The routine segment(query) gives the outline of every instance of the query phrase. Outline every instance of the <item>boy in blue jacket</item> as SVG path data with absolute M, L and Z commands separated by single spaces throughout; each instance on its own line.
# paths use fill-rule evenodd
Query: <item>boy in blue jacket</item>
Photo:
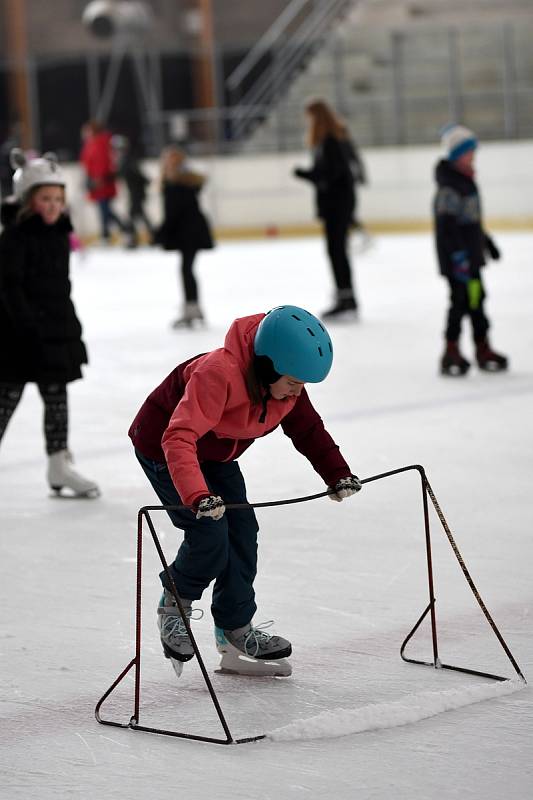
M 479 368 L 491 372 L 498 372 L 508 368 L 508 358 L 492 350 L 487 335 L 490 324 L 483 307 L 486 295 L 480 270 L 485 266 L 486 255 L 495 260 L 500 259 L 500 252 L 491 238 L 483 229 L 479 190 L 476 184 L 473 162 L 478 142 L 473 132 L 462 125 L 451 125 L 443 130 L 442 143 L 447 152 L 447 158 L 440 160 L 436 168 L 435 175 L 438 187 L 434 201 L 434 220 L 437 254 L 441 273 L 448 281 L 450 288 L 450 303 L 445 334 L 446 346 L 440 364 L 440 372 L 445 375 L 460 376 L 466 374 L 471 364 L 459 351 L 459 341 L 463 316 L 469 316 L 472 326 L 476 357 Z

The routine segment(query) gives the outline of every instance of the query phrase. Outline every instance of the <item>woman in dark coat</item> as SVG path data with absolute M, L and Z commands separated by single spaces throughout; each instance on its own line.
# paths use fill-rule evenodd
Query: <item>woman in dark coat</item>
M 199 206 L 198 195 L 205 183 L 205 177 L 186 168 L 185 153 L 176 146 L 169 146 L 163 151 L 161 159 L 161 170 L 164 213 L 164 219 L 155 236 L 155 241 L 167 250 L 175 250 L 181 253 L 181 276 L 184 298 L 183 314 L 172 323 L 174 328 L 186 326 L 191 328 L 196 321 L 203 321 L 203 314 L 200 307 L 198 287 L 194 272 L 194 263 L 198 250 L 213 248 L 214 242 L 208 221 Z
M 94 482 L 83 477 L 73 470 L 67 444 L 68 424 L 67 383 L 82 377 L 81 365 L 87 363 L 87 352 L 81 336 L 82 330 L 70 297 L 69 262 L 69 233 L 73 229 L 65 212 L 65 181 L 55 158 L 50 153 L 28 162 L 20 149 L 12 153 L 13 166 L 18 168 L 13 176 L 14 196 L 2 206 L 2 222 L 6 226 L 0 237 L 0 336 L 3 343 L 0 353 L 0 441 L 20 400 L 26 383 L 36 383 L 44 404 L 44 432 L 49 459 L 47 476 L 50 486 L 58 492 L 65 486 L 79 496 L 97 496 L 98 488 Z
M 323 100 L 315 100 L 308 104 L 306 110 L 309 120 L 309 145 L 313 153 L 313 166 L 309 169 L 294 169 L 295 176 L 311 182 L 315 187 L 317 216 L 323 220 L 327 249 L 336 288 L 336 295 L 333 307 L 322 314 L 324 318 L 332 317 L 347 311 L 357 311 L 358 305 L 354 289 L 351 265 L 348 254 L 348 240 L 349 230 L 354 221 L 355 209 L 355 179 L 354 168 L 359 165 L 357 175 L 361 175 L 360 168 L 361 162 L 342 122 Z

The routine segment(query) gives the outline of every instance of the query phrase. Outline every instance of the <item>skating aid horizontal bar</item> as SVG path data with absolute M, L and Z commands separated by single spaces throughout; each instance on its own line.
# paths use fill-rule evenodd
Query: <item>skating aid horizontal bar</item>
M 319 493 L 293 498 L 255 503 L 229 503 L 225 504 L 225 508 L 230 509 L 240 509 L 277 507 L 285 505 L 302 503 L 326 497 L 334 493 L 334 489 L 329 489 Z M 359 480 L 360 484 L 363 485 L 408 471 L 417 470 L 421 475 L 425 476 L 424 468 L 420 465 L 409 465 L 372 476 Z M 151 511 L 164 511 L 191 510 L 190 506 L 180 504 L 178 505 L 151 505 L 140 508 L 138 514 L 147 514 Z
M 164 505 L 143 506 L 138 513 L 136 636 L 136 655 L 100 699 L 95 709 L 96 720 L 101 724 L 204 742 L 220 744 L 240 744 L 258 741 L 265 738 L 265 734 L 237 739 L 233 738 L 224 716 L 183 608 L 150 516 L 151 511 L 170 511 L 187 509 L 184 505 L 162 506 Z M 193 647 L 199 665 L 221 724 L 227 738 L 216 738 L 149 727 L 139 724 L 140 698 L 142 550 L 142 519 L 146 521 Z M 401 658 L 407 662 L 442 669 L 447 669 L 502 681 L 509 680 L 501 676 L 441 663 L 438 653 L 430 533 L 427 497 L 429 496 L 467 581 L 480 607 L 519 677 L 527 682 L 482 600 L 467 569 L 431 487 L 422 466 L 415 464 L 380 473 L 361 480 L 362 485 L 410 471 L 417 471 L 421 477 L 430 603 L 402 644 L 400 651 Z M 104 719 L 99 712 L 103 704 L 133 667 L 135 667 L 135 710 L 127 724 Z M 406 646 L 429 612 L 433 644 L 433 662 L 428 662 L 407 658 L 404 654 Z M 295 498 L 257 503 L 226 504 L 227 509 L 266 508 L 306 502 L 325 497 L 334 491 L 330 489 L 319 493 Z

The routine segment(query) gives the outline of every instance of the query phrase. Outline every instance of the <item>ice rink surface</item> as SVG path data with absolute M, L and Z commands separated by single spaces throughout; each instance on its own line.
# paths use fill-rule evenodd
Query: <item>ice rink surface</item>
M 356 497 L 337 505 L 325 499 L 258 511 L 260 534 L 257 622 L 274 619 L 276 630 L 293 641 L 293 676 L 287 680 L 219 676 L 207 595 L 199 604 L 206 614 L 193 628 L 226 718 L 235 738 L 285 730 L 285 734 L 252 744 L 222 746 L 97 725 L 94 704 L 134 655 L 136 520 L 139 507 L 157 502 L 134 458 L 126 430 L 143 399 L 180 360 L 219 346 L 232 319 L 290 302 L 318 313 L 328 305 L 332 286 L 320 238 L 224 243 L 199 258 L 198 271 L 207 324 L 201 331 L 173 331 L 169 326 L 179 307 L 175 254 L 143 249 L 133 252 L 95 248 L 72 259 L 74 296 L 91 359 L 85 379 L 70 386 L 71 446 L 79 470 L 101 483 L 102 498 L 92 501 L 54 499 L 46 488 L 40 398 L 30 384 L 1 444 L 0 499 L 2 512 L 0 797 L 4 800 L 82 798 L 148 800 L 173 797 L 185 800 L 416 799 L 526 800 L 533 796 L 533 706 L 530 686 L 504 695 L 500 685 L 475 676 L 403 663 L 398 648 L 428 603 L 420 482 L 415 471 L 368 484 Z M 380 236 L 354 260 L 361 305 L 360 321 L 330 325 L 336 359 L 328 380 L 308 391 L 353 470 L 362 478 L 414 463 L 423 465 L 478 590 L 527 679 L 533 680 L 532 578 L 533 234 L 495 233 L 504 258 L 485 270 L 493 345 L 510 356 L 511 371 L 500 375 L 482 374 L 473 366 L 467 378 L 455 380 L 438 376 L 447 289 L 437 273 L 430 235 Z M 158 560 L 150 539 L 145 536 L 143 584 L 143 651 L 141 723 L 203 735 L 224 737 L 197 664 L 189 662 L 179 683 L 161 652 L 154 612 L 159 598 Z M 477 604 L 433 511 L 431 517 L 439 650 L 442 661 L 513 678 L 514 671 Z M 241 459 L 251 503 L 322 492 L 321 480 L 280 431 L 255 444 Z M 128 676 L 103 708 L 104 716 L 127 723 L 133 710 L 133 683 Z M 180 536 L 162 513 L 155 520 L 167 558 L 172 558 Z M 410 656 L 431 660 L 430 627 L 425 622 L 409 646 Z M 463 350 L 471 357 L 470 331 L 464 327 Z

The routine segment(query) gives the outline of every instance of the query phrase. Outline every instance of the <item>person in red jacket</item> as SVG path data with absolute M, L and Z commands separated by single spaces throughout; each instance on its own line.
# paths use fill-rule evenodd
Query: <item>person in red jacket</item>
M 113 161 L 113 155 L 111 141 L 111 133 L 105 130 L 98 121 L 91 120 L 84 124 L 81 132 L 83 143 L 80 155 L 80 161 L 85 171 L 89 199 L 98 205 L 101 227 L 101 237 L 104 242 L 110 241 L 110 228 L 113 224 L 128 236 L 128 245 L 132 244 L 132 231 L 131 226 L 121 220 L 112 207 L 111 202 L 117 193 L 116 180 L 116 170 Z
M 175 526 L 184 530 L 184 539 L 170 570 L 184 613 L 189 619 L 194 613 L 192 605 L 214 579 L 211 609 L 222 671 L 286 676 L 292 673 L 286 658 L 292 650 L 289 640 L 267 634 L 262 626 L 253 627 L 252 621 L 256 608 L 253 585 L 256 574 L 258 525 L 253 509 L 225 509 L 226 504 L 247 503 L 245 483 L 236 459 L 258 438 L 270 433 L 279 426 L 331 489 L 330 498 L 339 501 L 362 488 L 311 403 L 304 384 L 324 381 L 332 365 L 333 352 L 329 333 L 318 319 L 302 308 L 288 305 L 233 321 L 222 348 L 194 357 L 176 367 L 146 399 L 129 430 L 138 460 L 163 505 L 185 505 L 186 509 L 167 512 Z M 158 609 L 158 621 L 163 650 L 179 677 L 184 663 L 194 656 L 194 651 L 165 571 L 160 576 L 164 589 Z

